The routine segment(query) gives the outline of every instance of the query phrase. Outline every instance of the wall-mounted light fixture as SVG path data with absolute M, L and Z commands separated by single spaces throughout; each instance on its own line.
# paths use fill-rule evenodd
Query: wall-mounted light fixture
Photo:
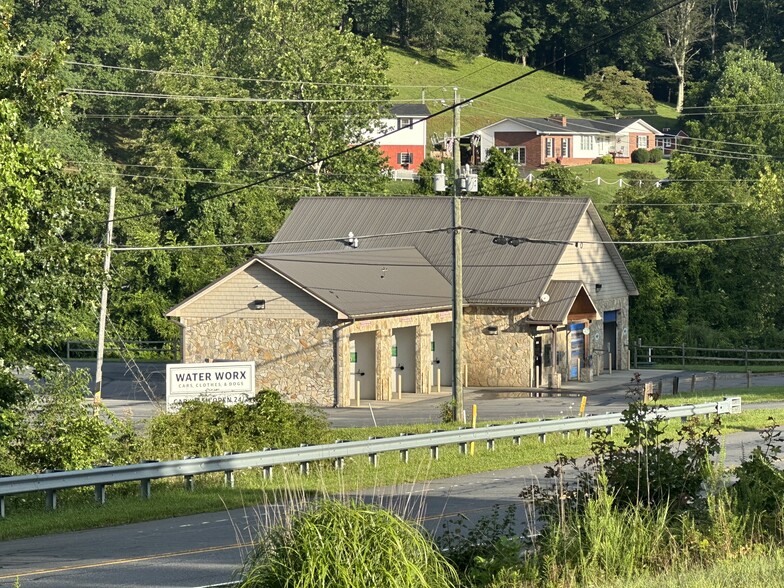
M 257 300 L 252 301 L 251 306 L 253 310 L 264 310 L 266 307 L 266 300 L 262 299 L 257 299 Z
M 497 335 L 498 333 L 498 327 L 496 326 L 488 326 L 487 329 L 487 334 L 490 335 Z

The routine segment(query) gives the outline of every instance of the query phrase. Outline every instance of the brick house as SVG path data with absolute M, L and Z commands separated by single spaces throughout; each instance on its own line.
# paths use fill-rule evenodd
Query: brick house
M 348 406 L 360 400 L 394 400 L 403 395 L 429 393 L 435 385 L 451 386 L 451 198 L 436 197 L 301 198 L 269 248 L 171 309 L 166 315 L 180 324 L 183 363 L 223 360 L 255 360 L 257 389 L 274 388 L 291 400 L 312 402 L 324 406 Z M 589 199 L 463 198 L 464 382 L 467 386 L 535 388 L 578 377 L 578 369 L 592 364 L 594 374 L 608 368 L 628 369 L 628 300 L 638 292 L 594 205 Z M 504 235 L 508 244 L 495 244 L 493 236 Z
M 559 162 L 564 165 L 582 165 L 592 163 L 602 156 L 611 155 L 617 164 L 631 163 L 631 152 L 639 148 L 653 149 L 656 145 L 656 139 L 662 133 L 641 119 L 617 119 L 613 118 L 602 120 L 574 119 L 559 116 L 546 118 L 508 118 L 480 129 L 472 133 L 472 145 L 476 146 L 472 154 L 472 164 L 481 164 L 486 160 L 488 150 L 494 146 L 511 155 L 519 165 L 529 168 L 538 168 L 552 162 Z

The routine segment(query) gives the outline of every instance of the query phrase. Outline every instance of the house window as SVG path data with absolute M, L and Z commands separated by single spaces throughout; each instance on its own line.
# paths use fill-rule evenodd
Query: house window
M 525 147 L 500 147 L 499 150 L 504 153 L 508 155 L 519 165 L 525 165 L 525 154 L 526 152 Z
M 397 160 L 398 164 L 403 165 L 411 165 L 414 161 L 414 157 L 413 153 L 409 152 L 401 152 L 397 154 Z
M 664 147 L 667 148 L 671 148 L 672 146 L 672 140 L 670 137 L 666 137 L 665 139 L 664 137 Z
M 570 150 L 569 139 L 565 138 L 561 138 L 561 157 L 566 158 L 570 157 Z
M 593 151 L 594 147 L 594 136 L 580 136 L 580 144 L 581 150 L 586 151 Z
M 637 148 L 648 148 L 648 136 L 646 135 L 638 135 L 637 138 Z
M 545 143 L 545 156 L 548 158 L 552 158 L 554 155 L 554 140 L 551 138 L 546 138 Z
M 398 129 L 402 129 L 407 127 L 409 128 L 413 126 L 414 120 L 415 119 L 409 118 L 400 118 L 397 120 L 398 124 Z

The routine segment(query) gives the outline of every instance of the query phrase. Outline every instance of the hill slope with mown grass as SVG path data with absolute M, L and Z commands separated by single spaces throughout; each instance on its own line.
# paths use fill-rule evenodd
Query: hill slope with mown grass
M 484 57 L 468 60 L 454 53 L 440 52 L 438 60 L 413 50 L 402 50 L 390 46 L 388 53 L 390 64 L 388 76 L 397 93 L 396 99 L 418 102 L 424 97 L 429 108 L 434 112 L 453 102 L 453 87 L 458 87 L 461 99 L 466 99 L 533 69 Z M 575 118 L 601 118 L 610 116 L 610 112 L 602 104 L 582 99 L 585 92 L 581 81 L 564 77 L 549 72 L 541 71 L 492 93 L 461 109 L 461 132 L 466 133 L 507 117 L 544 117 L 556 113 Z M 624 111 L 624 116 L 640 116 L 658 129 L 675 127 L 677 113 L 672 106 L 659 103 L 655 114 L 639 110 Z M 429 134 L 442 136 L 452 128 L 452 115 L 448 112 L 429 121 Z

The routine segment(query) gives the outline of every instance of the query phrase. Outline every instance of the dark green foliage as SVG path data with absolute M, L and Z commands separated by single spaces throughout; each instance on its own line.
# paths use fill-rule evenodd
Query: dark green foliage
M 160 459 L 179 459 L 187 455 L 203 456 L 218 455 L 224 452 L 238 452 L 257 451 L 267 447 L 281 448 L 298 446 L 302 443 L 317 444 L 327 442 L 328 423 L 323 412 L 308 405 L 286 402 L 276 391 L 262 390 L 250 403 L 227 406 L 217 402 L 191 401 L 184 403 L 177 413 L 158 415 L 149 422 L 146 432 L 145 457 Z
M 84 370 L 74 371 L 62 368 L 43 373 L 40 379 L 33 382 L 31 392 L 9 408 L 0 409 L 0 474 L 24 474 L 41 472 L 46 469 L 85 469 L 101 463 L 123 464 L 138 459 L 138 440 L 130 424 L 120 420 L 103 406 L 92 406 L 92 395 L 88 386 L 89 374 Z
M 549 163 L 536 177 L 534 184 L 534 191 L 535 195 L 548 196 L 566 196 L 575 194 L 583 184 L 568 167 L 555 163 Z
M 656 163 L 662 160 L 663 156 L 663 150 L 660 148 L 656 148 L 649 150 L 649 163 Z
M 631 153 L 631 159 L 633 163 L 642 163 L 640 164 L 648 163 L 650 159 L 650 154 L 648 150 L 644 148 L 638 148 Z
M 647 88 L 648 83 L 633 76 L 632 72 L 621 70 L 614 66 L 608 66 L 586 77 L 584 87 L 586 91 L 584 98 L 598 101 L 609 107 L 614 115 L 618 115 L 622 109 L 635 105 L 648 109 L 655 109 L 655 102 Z
M 431 157 L 426 157 L 421 164 L 418 171 L 419 180 L 418 181 L 421 193 L 426 194 L 434 194 L 434 175 L 441 172 L 442 164 L 447 178 L 447 188 L 446 193 L 451 194 L 454 177 L 454 162 L 451 158 L 441 160 Z
M 777 467 L 782 449 L 782 432 L 771 417 L 768 426 L 760 434 L 763 440 L 763 445 L 754 448 L 749 457 L 743 460 L 740 466 L 734 470 L 736 481 L 732 488 L 735 508 L 744 515 L 751 517 L 750 521 L 762 523 L 762 528 L 768 530 L 772 535 L 780 537 L 784 535 L 784 473 Z
M 502 572 L 519 568 L 521 563 L 522 542 L 515 532 L 517 505 L 513 504 L 503 509 L 497 504 L 492 507 L 491 513 L 478 519 L 475 524 L 469 526 L 465 518 L 453 519 L 443 524 L 443 530 L 437 539 L 440 548 L 468 586 L 486 586 L 492 584 Z
M 519 168 L 516 162 L 507 154 L 496 148 L 491 148 L 480 173 L 480 194 L 488 196 L 521 196 L 530 195 L 533 191 L 532 186 L 520 177 Z

